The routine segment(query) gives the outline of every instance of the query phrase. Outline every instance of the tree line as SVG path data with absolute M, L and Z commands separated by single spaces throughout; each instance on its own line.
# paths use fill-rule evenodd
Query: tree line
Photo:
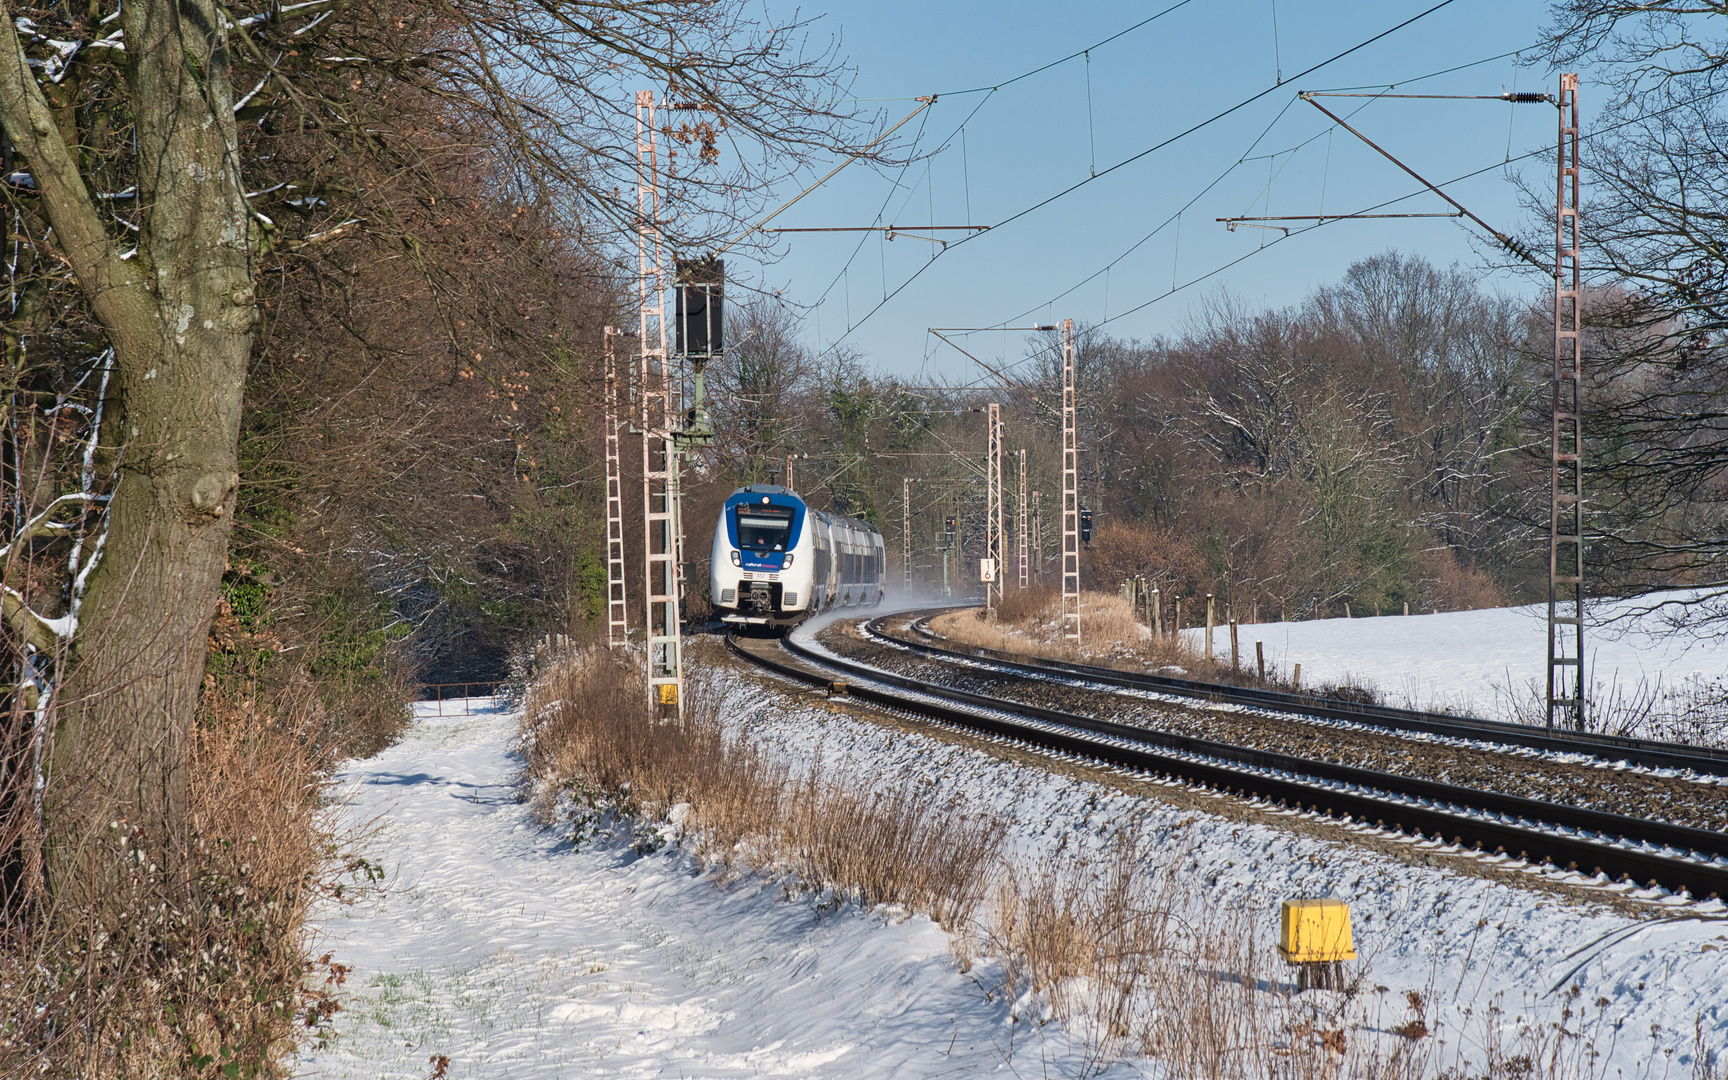
M 809 161 L 866 148 L 881 126 L 849 104 L 845 63 L 805 22 L 761 20 L 734 0 L 379 0 L 238 7 L 213 0 L 10 4 L 0 26 L 0 159 L 8 296 L 0 315 L 0 640 L 9 673 L 0 683 L 0 1001 L 31 1022 L 0 1041 L 0 1070 L 101 1074 L 148 1047 L 167 1073 L 279 1061 L 295 1026 L 328 1020 L 327 998 L 302 996 L 304 964 L 257 972 L 190 945 L 188 926 L 236 947 L 266 931 L 209 891 L 232 868 L 190 808 L 229 773 L 196 765 L 200 738 L 229 734 L 254 751 L 292 733 L 311 801 L 320 769 L 392 736 L 419 682 L 495 677 L 519 639 L 592 626 L 603 616 L 605 559 L 598 417 L 604 325 L 634 326 L 635 121 L 631 90 L 657 88 L 670 250 L 707 252 L 761 212 L 774 185 Z M 1263 618 L 1442 609 L 1539 598 L 1545 580 L 1547 312 L 1542 288 L 1504 297 L 1478 289 L 1470 271 L 1387 251 L 1289 309 L 1267 312 L 1220 295 L 1166 339 L 1132 342 L 1080 329 L 1081 493 L 1098 526 L 1083 571 L 1098 588 L 1138 575 L 1180 597 L 1212 592 Z M 1563 0 L 1532 63 L 1585 66 L 1607 103 L 1586 150 L 1590 580 L 1603 593 L 1723 583 L 1728 303 L 1720 85 L 1728 4 Z M 926 586 L 975 566 L 982 526 L 983 405 L 997 399 L 1040 501 L 1046 579 L 1056 542 L 1059 343 L 1035 335 L 1000 388 L 928 390 L 874 371 L 866 357 L 811 348 L 795 308 L 734 291 L 733 348 L 712 372 L 718 444 L 691 457 L 685 534 L 696 585 L 717 500 L 738 483 L 785 478 L 818 503 L 881 525 L 897 554 L 902 484 L 912 485 L 914 569 Z M 289 1004 L 267 1020 L 201 988 L 267 984 Z M 639 535 L 633 452 L 625 450 L 627 527 Z M 153 998 L 82 998 L 89 987 L 156 987 Z M 267 936 L 298 943 L 296 924 L 269 922 Z M 1686 622 L 1723 613 L 1707 601 L 1678 614 Z M 242 1057 L 208 1062 L 211 1036 Z M 314 859 L 296 890 L 330 872 Z M 1545 214 L 1534 178 L 1530 220 Z

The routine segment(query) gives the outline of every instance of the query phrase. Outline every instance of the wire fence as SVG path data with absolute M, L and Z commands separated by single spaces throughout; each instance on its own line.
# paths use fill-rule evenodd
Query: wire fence
M 422 716 L 451 717 L 469 716 L 494 711 L 496 698 L 506 683 L 502 680 L 471 682 L 431 683 L 421 684 L 421 698 L 416 703 L 416 712 Z

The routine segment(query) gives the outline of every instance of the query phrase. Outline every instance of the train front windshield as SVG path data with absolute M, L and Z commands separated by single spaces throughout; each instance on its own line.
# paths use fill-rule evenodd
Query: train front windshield
M 757 551 L 784 551 L 788 549 L 792 520 L 792 508 L 763 505 L 759 506 L 741 506 L 737 508 L 737 529 L 740 548 Z

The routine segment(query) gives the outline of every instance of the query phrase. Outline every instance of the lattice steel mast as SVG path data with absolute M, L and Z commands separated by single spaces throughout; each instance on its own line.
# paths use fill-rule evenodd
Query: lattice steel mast
M 1002 423 L 999 403 L 990 403 L 987 408 L 988 437 L 986 531 L 985 553 L 981 576 L 986 580 L 986 611 L 993 611 L 1001 602 L 1004 573 L 1003 558 L 1003 486 L 1001 464 L 1002 449 L 1001 444 Z
M 654 121 L 654 92 L 636 92 L 637 119 L 639 280 L 639 399 L 643 443 L 644 547 L 648 690 L 651 705 L 682 719 L 681 630 L 679 612 L 679 466 L 674 434 L 675 410 L 665 315 L 665 290 Z
M 608 592 L 608 644 L 612 649 L 624 646 L 628 639 L 628 619 L 620 448 L 621 409 L 616 340 L 620 331 L 609 325 L 604 328 L 604 384 Z
M 1075 388 L 1075 348 L 1073 319 L 1063 319 L 1062 327 L 1063 386 L 1062 391 L 1062 596 L 1061 605 L 1063 638 L 1079 643 L 1081 634 L 1079 608 L 1080 577 L 1079 572 L 1079 516 L 1077 482 L 1077 444 Z
M 1584 613 L 1582 487 L 1582 301 L 1580 260 L 1577 73 L 1561 74 L 1558 107 L 1554 321 L 1554 359 L 1552 389 L 1550 558 L 1549 569 L 1547 727 L 1554 728 L 1557 717 L 1583 731 L 1586 719 L 1583 625 Z
M 913 478 L 903 477 L 902 522 L 902 580 L 905 597 L 910 597 L 913 583 L 911 518 L 910 503 L 910 484 L 917 481 Z
M 1029 585 L 1028 516 L 1027 496 L 1027 464 L 1026 449 L 1021 449 L 1018 453 L 1019 479 L 1017 495 L 1017 587 L 1025 590 Z

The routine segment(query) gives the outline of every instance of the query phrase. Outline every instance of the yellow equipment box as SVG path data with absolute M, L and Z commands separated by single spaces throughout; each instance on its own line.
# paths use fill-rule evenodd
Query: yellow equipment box
M 675 706 L 679 704 L 679 686 L 675 683 L 663 683 L 656 686 L 658 704 L 664 706 Z
M 1297 899 L 1283 901 L 1281 911 L 1281 927 L 1278 948 L 1281 955 L 1292 963 L 1328 962 L 1355 959 L 1348 904 L 1337 899 Z

